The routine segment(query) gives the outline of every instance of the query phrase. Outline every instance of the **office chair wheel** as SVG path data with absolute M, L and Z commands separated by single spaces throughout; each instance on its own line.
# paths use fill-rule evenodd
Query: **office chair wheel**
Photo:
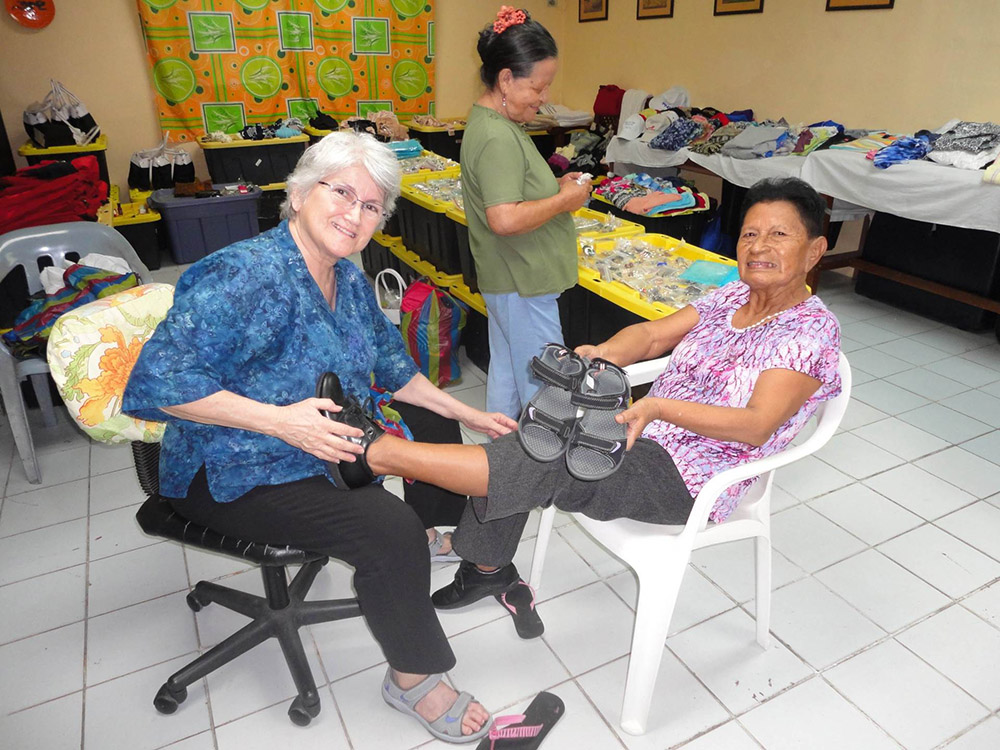
M 308 706 L 303 703 L 301 696 L 297 696 L 292 702 L 287 712 L 290 719 L 296 726 L 307 726 L 320 712 L 320 704 L 318 700 L 313 706 Z
M 196 595 L 196 588 L 195 590 L 190 591 L 186 598 L 187 604 L 192 611 L 197 613 L 207 604 L 211 602 L 201 602 Z
M 156 695 L 153 701 L 154 706 L 160 713 L 167 714 L 172 714 L 176 711 L 179 704 L 185 701 L 187 697 L 187 691 L 185 687 L 177 689 L 171 689 L 168 683 L 164 683 Z

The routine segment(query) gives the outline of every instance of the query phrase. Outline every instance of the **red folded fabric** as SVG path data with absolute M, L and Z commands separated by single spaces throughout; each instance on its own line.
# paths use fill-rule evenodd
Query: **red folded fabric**
M 70 161 L 75 172 L 50 179 L 39 178 L 36 173 L 50 161 L 19 170 L 13 175 L 0 179 L 0 234 L 22 228 L 63 222 L 95 219 L 101 204 L 107 200 L 108 185 L 100 179 L 97 158 L 90 154 Z

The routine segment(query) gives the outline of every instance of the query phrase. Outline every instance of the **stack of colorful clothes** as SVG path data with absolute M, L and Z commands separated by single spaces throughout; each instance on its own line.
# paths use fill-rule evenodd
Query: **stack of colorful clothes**
M 594 198 L 610 204 L 623 211 L 638 215 L 652 217 L 668 217 L 708 210 L 709 202 L 707 195 L 694 190 L 678 178 L 655 178 L 645 173 L 638 173 L 619 177 L 611 177 L 600 184 L 593 193 Z

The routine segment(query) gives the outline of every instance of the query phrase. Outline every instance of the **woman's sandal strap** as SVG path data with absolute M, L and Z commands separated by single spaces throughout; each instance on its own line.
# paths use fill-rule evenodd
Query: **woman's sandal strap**
M 545 345 L 541 355 L 533 357 L 530 364 L 531 371 L 541 380 L 568 390 L 574 390 L 583 378 L 587 368 L 585 360 L 564 346 L 559 344 L 550 343 Z

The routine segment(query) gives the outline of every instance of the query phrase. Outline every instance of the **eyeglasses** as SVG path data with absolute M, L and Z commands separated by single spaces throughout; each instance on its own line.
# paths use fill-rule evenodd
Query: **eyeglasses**
M 360 202 L 362 215 L 366 220 L 377 221 L 387 216 L 382 205 L 371 201 L 361 201 L 353 189 L 344 185 L 334 185 L 321 180 L 317 183 L 327 188 L 335 203 L 346 209 L 351 209 L 355 204 Z

